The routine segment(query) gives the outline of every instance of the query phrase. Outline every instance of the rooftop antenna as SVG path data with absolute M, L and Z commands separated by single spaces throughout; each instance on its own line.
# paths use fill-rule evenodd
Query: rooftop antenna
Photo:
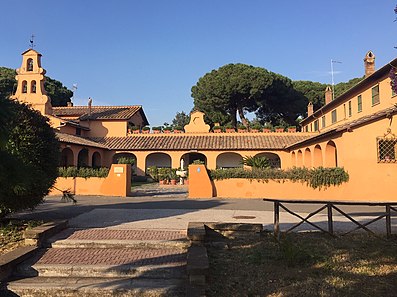
M 34 34 L 32 34 L 29 41 L 30 41 L 30 45 L 31 49 L 35 49 L 33 48 L 37 45 L 34 44 L 34 38 L 35 38 Z
M 333 64 L 336 63 L 342 63 L 342 62 L 331 59 L 331 70 L 332 86 L 332 100 L 336 99 L 335 98 L 335 90 L 334 77 L 334 73 Z

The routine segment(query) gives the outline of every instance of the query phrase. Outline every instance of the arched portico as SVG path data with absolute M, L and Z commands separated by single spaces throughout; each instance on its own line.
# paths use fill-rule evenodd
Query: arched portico
M 338 166 L 337 157 L 337 149 L 336 145 L 333 141 L 329 141 L 326 145 L 325 152 L 325 166 L 328 167 L 336 167 Z
M 230 168 L 243 167 L 243 158 L 240 154 L 232 152 L 225 152 L 227 153 L 222 153 L 217 156 L 216 161 L 216 167 L 219 168 Z
M 172 165 L 171 156 L 165 153 L 155 152 L 157 153 L 152 153 L 146 156 L 145 172 L 146 171 L 148 170 L 146 169 L 152 166 L 156 166 L 160 168 L 171 168 Z
M 207 158 L 204 154 L 195 152 L 190 152 L 188 153 L 184 153 L 186 154 L 182 155 L 181 159 L 183 159 L 186 166 L 192 164 L 194 161 L 199 160 L 202 162 L 204 162 L 205 165 L 207 165 Z
M 296 166 L 298 167 L 302 167 L 303 165 L 303 155 L 301 150 L 298 150 L 297 155 L 296 162 Z
M 88 149 L 84 148 L 80 150 L 78 154 L 78 159 L 77 166 L 80 167 L 87 167 L 89 166 Z
M 122 158 L 130 158 L 134 160 L 134 165 L 133 163 L 131 167 L 132 169 L 132 173 L 135 174 L 136 174 L 137 164 L 137 160 L 136 156 L 132 153 L 128 152 L 121 152 L 113 155 L 112 162 L 113 164 L 117 164 L 119 159 Z
M 304 160 L 304 166 L 306 167 L 310 167 L 308 168 L 312 167 L 312 159 L 311 152 L 309 148 L 307 148 L 305 149 Z
M 61 153 L 61 157 L 60 166 L 63 167 L 69 167 L 74 165 L 74 156 L 73 151 L 69 148 L 64 148 Z
M 259 153 L 254 156 L 257 157 L 266 157 L 269 161 L 271 167 L 274 168 L 281 168 L 281 160 L 278 154 L 274 153 L 267 152 L 263 153 Z
M 100 153 L 96 151 L 92 155 L 92 163 L 91 161 L 92 167 L 96 168 L 101 167 L 102 167 L 102 158 Z
M 323 166 L 323 163 L 322 150 L 320 145 L 316 145 L 314 148 L 313 157 L 313 165 L 314 167 L 318 167 Z

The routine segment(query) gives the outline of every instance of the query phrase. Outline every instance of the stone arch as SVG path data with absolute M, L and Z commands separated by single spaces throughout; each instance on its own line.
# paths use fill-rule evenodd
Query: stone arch
M 241 167 L 243 166 L 242 162 L 243 158 L 240 154 L 232 152 L 226 152 L 218 155 L 216 159 L 216 168 L 232 168 Z
M 169 154 L 160 152 L 155 152 L 157 153 L 152 153 L 146 156 L 146 159 L 145 172 L 147 172 L 147 168 L 148 168 L 151 166 L 156 166 L 159 168 L 171 168 L 172 164 L 171 156 Z
M 318 167 L 323 166 L 323 163 L 322 150 L 320 145 L 316 145 L 314 148 L 313 155 L 313 165 L 314 167 Z
M 77 163 L 78 167 L 88 167 L 89 162 L 88 164 L 89 159 L 88 154 L 88 149 L 84 148 L 80 150 L 78 154 L 78 161 Z
M 132 175 L 133 174 L 137 172 L 137 158 L 133 153 L 127 152 L 122 152 L 114 154 L 112 160 L 112 164 L 117 164 L 119 158 L 130 158 L 134 159 L 134 165 L 133 163 L 131 167 L 132 171 Z
M 301 150 L 298 150 L 297 154 L 296 165 L 298 167 L 302 167 L 303 165 L 303 155 Z
M 96 151 L 96 152 L 93 153 L 92 158 L 92 167 L 97 168 L 102 167 L 102 158 L 100 153 Z
M 309 148 L 307 148 L 305 149 L 304 158 L 304 163 L 305 167 L 312 167 L 312 159 L 311 152 Z
M 336 167 L 338 166 L 337 153 L 337 149 L 336 145 L 333 141 L 329 141 L 326 145 L 325 152 L 325 167 Z
M 202 162 L 204 162 L 205 165 L 207 165 L 207 158 L 204 154 L 195 152 L 190 152 L 183 155 L 182 155 L 181 159 L 183 159 L 186 166 L 190 165 L 191 164 L 195 161 L 198 160 Z
M 296 153 L 293 151 L 291 154 L 291 166 L 296 166 Z
M 74 156 L 73 151 L 69 148 L 64 148 L 61 153 L 61 157 L 60 164 L 61 167 L 69 167 L 74 165 Z
M 36 91 L 37 85 L 35 80 L 34 79 L 31 83 L 31 88 L 30 92 L 32 93 L 36 93 Z
M 273 168 L 281 168 L 281 160 L 277 153 L 264 152 L 266 153 L 259 153 L 254 156 L 257 157 L 265 157 L 269 159 L 270 166 Z

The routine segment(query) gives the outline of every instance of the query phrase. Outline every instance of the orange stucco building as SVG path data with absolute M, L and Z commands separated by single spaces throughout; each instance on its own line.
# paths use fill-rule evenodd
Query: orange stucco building
M 375 72 L 375 55 L 369 51 L 364 60 L 366 78 L 336 99 L 333 99 L 331 87 L 325 91 L 326 104 L 314 112 L 312 104 L 308 105 L 308 116 L 302 122 L 302 132 L 290 133 L 261 132 L 229 133 L 215 133 L 210 131 L 209 126 L 204 123 L 203 114 L 199 112 L 192 113 L 190 124 L 185 127 L 185 133 L 154 133 L 144 134 L 141 128 L 149 124 L 141 106 L 94 106 L 90 100 L 86 106 L 52 107 L 51 100 L 46 94 L 44 87 L 44 77 L 45 71 L 41 66 L 41 56 L 37 51 L 30 49 L 22 54 L 22 66 L 17 71 L 18 88 L 13 98 L 29 104 L 49 118 L 61 143 L 62 153 L 61 166 L 109 166 L 120 156 L 128 155 L 135 158 L 134 173 L 138 175 L 145 175 L 147 168 L 151 166 L 178 168 L 182 158 L 186 165 L 197 159 L 204 161 L 209 169 L 235 167 L 239 167 L 244 156 L 264 155 L 269 158 L 273 167 L 286 168 L 294 166 L 314 167 L 319 166 L 329 167 L 342 166 L 351 174 L 349 184 L 355 187 L 364 187 L 370 194 L 377 195 L 379 188 L 391 186 L 397 179 L 396 167 L 397 149 L 397 139 L 394 134 L 397 130 L 397 123 L 393 118 L 397 111 L 397 96 L 393 94 L 390 85 L 389 72 L 392 67 L 397 66 L 397 58 Z M 137 133 L 130 133 L 129 127 L 137 127 Z

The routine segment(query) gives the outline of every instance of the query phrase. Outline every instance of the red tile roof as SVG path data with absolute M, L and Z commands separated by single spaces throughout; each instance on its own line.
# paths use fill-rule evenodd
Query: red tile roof
M 111 149 L 124 150 L 191 150 L 195 149 L 200 150 L 262 150 L 266 149 L 270 150 L 283 149 L 289 145 L 308 138 L 312 136 L 306 134 L 294 133 L 278 135 L 274 133 L 266 134 L 247 134 L 243 135 L 238 133 L 231 135 L 225 134 L 217 135 L 213 134 L 201 135 L 190 135 L 186 134 L 168 135 L 135 135 L 124 137 L 108 137 L 100 139 L 92 139 Z
M 90 115 L 88 106 L 58 107 L 53 107 L 53 115 L 60 117 L 77 117 L 81 120 L 129 120 L 136 112 L 141 111 L 142 113 L 142 107 L 137 105 L 131 106 L 92 106 Z
M 106 149 L 107 147 L 106 146 L 102 144 L 86 138 L 79 136 L 56 132 L 56 135 L 59 141 L 61 142 L 74 144 L 78 144 L 80 145 L 93 147 L 102 148 Z

